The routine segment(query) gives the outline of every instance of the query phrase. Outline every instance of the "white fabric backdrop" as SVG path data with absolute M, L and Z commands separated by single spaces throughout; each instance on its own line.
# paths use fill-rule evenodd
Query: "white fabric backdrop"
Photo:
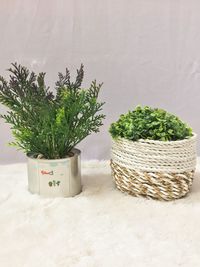
M 0 0 L 0 75 L 6 75 L 5 71 L 14 60 L 36 71 L 47 71 L 47 84 L 53 87 L 58 71 L 63 71 L 67 65 L 73 72 L 83 61 L 86 73 L 84 85 L 88 85 L 93 78 L 104 82 L 101 98 L 107 102 L 104 110 L 107 116 L 104 126 L 99 134 L 90 136 L 79 146 L 82 150 L 84 158 L 93 158 L 104 159 L 109 158 L 110 138 L 107 132 L 109 124 L 117 118 L 119 114 L 123 113 L 139 104 L 165 108 L 189 122 L 196 132 L 200 133 L 199 117 L 200 83 L 200 0 L 164 0 L 103 0 L 99 1 L 87 0 L 83 1 L 79 0 Z M 24 155 L 5 145 L 11 138 L 9 127 L 0 120 L 0 144 L 1 152 L 0 163 L 20 161 L 25 159 Z M 0 112 L 4 109 L 1 105 Z

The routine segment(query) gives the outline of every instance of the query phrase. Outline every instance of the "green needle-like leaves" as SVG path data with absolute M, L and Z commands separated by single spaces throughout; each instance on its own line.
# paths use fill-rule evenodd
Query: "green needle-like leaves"
M 0 77 L 0 102 L 10 108 L 6 115 L 0 115 L 7 123 L 11 124 L 12 132 L 16 140 L 10 144 L 36 156 L 40 154 L 47 159 L 54 159 L 63 158 L 82 140 L 93 132 L 98 132 L 105 115 L 99 113 L 102 109 L 104 103 L 97 101 L 99 91 L 102 85 L 93 81 L 88 89 L 81 89 L 84 73 L 82 64 L 77 72 L 77 76 L 73 84 L 70 80 L 70 73 L 67 68 L 65 74 L 59 73 L 58 76 L 59 80 L 56 83 L 56 95 L 54 95 L 45 84 L 45 73 L 40 73 L 37 75 L 15 62 L 9 70 L 10 74 L 10 79 L 8 83 L 3 77 Z

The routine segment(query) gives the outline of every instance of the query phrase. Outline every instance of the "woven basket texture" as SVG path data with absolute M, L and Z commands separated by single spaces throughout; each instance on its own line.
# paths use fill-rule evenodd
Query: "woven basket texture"
M 190 138 L 178 141 L 167 141 L 141 140 L 134 142 L 123 138 L 113 139 L 112 142 L 112 148 L 111 163 L 112 175 L 118 189 L 131 195 L 136 196 L 141 196 L 161 200 L 172 200 L 180 198 L 186 195 L 190 190 L 193 180 L 196 163 L 196 133 Z

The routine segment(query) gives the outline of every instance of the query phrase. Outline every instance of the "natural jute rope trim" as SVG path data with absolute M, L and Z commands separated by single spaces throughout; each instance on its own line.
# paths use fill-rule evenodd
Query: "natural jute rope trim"
M 134 171 L 134 170 L 122 167 L 111 160 L 112 175 L 115 181 L 117 187 L 120 191 L 125 192 L 131 195 L 136 196 L 142 196 L 155 199 L 162 200 L 172 200 L 180 198 L 186 195 L 189 191 L 193 181 L 194 171 L 192 171 L 181 173 L 165 173 L 157 172 L 153 173 Z
M 112 157 L 111 164 L 112 174 L 118 188 L 122 191 L 137 196 L 144 196 L 157 199 L 170 200 L 180 198 L 188 193 L 192 184 L 196 162 L 196 133 L 190 138 L 179 141 L 172 141 L 168 142 L 148 140 L 140 140 L 135 142 L 120 138 L 113 140 L 112 149 Z

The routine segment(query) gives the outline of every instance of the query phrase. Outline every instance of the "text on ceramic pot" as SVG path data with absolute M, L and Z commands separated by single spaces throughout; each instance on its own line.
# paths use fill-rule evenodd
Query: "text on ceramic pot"
M 44 175 L 53 175 L 53 171 L 47 171 L 41 170 L 41 174 Z
M 54 181 L 49 181 L 49 183 L 48 183 L 50 187 L 55 186 L 59 186 L 60 185 L 60 181 L 58 181 L 52 180 Z

